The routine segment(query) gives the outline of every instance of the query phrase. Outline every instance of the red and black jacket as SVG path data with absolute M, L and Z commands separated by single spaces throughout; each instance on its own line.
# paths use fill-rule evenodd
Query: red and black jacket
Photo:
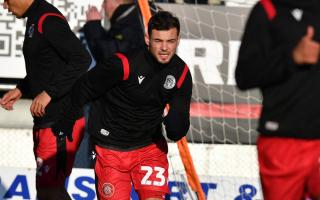
M 243 90 L 254 88 L 260 88 L 263 98 L 263 110 L 260 118 L 259 131 L 262 135 L 273 136 L 301 138 L 320 138 L 319 132 L 320 128 L 320 93 L 318 87 L 320 84 L 320 64 L 319 62 L 314 65 L 298 65 L 294 63 L 292 56 L 293 50 L 300 40 L 306 33 L 308 26 L 313 26 L 315 31 L 314 40 L 320 42 L 320 1 L 316 0 L 261 0 L 253 8 L 247 22 L 239 53 L 238 62 L 236 69 L 236 79 L 238 87 Z
M 77 110 L 90 101 L 94 101 L 90 110 L 88 130 L 92 136 L 95 144 L 108 148 L 120 150 L 127 150 L 136 149 L 150 144 L 162 138 L 162 122 L 164 122 L 168 138 L 176 141 L 186 135 L 190 124 L 189 118 L 190 102 L 192 91 L 192 78 L 187 66 L 176 54 L 168 64 L 159 64 L 147 49 L 143 49 L 133 54 L 127 55 L 118 53 L 101 63 L 94 68 L 77 81 L 72 90 L 72 109 Z M 167 116 L 163 118 L 163 112 L 166 104 L 170 104 L 170 110 Z
M 26 67 L 26 77 L 16 86 L 21 90 L 23 94 L 27 94 L 33 98 L 43 91 L 46 91 L 52 99 L 47 107 L 45 116 L 40 118 L 36 117 L 34 119 L 35 127 L 43 128 L 48 127 L 58 119 L 60 114 L 67 99 L 67 95 L 76 79 L 86 72 L 91 61 L 90 57 L 86 50 L 82 47 L 81 43 L 71 30 L 66 20 L 60 12 L 52 5 L 43 0 L 35 0 L 23 16 L 28 18 L 26 26 L 25 37 L 23 47 L 23 51 Z

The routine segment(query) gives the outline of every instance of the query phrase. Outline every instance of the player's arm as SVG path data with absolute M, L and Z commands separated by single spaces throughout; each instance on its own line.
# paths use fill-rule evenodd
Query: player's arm
M 177 91 L 169 105 L 170 105 L 170 108 L 168 113 L 164 119 L 164 123 L 167 135 L 167 136 L 170 140 L 177 141 L 179 140 L 186 135 L 189 129 L 190 123 L 190 104 L 192 92 L 192 78 L 190 72 L 188 71 L 181 86 Z
M 51 98 L 58 98 L 66 94 L 71 88 L 74 82 L 83 74 L 87 71 L 91 62 L 91 59 L 88 53 L 75 35 L 70 28 L 66 20 L 60 17 L 54 16 L 49 16 L 44 19 L 44 21 L 38 26 L 42 29 L 42 33 L 52 46 L 60 57 L 65 61 L 63 66 L 59 66 L 62 70 L 55 74 L 52 81 L 46 86 L 45 90 Z
M 118 56 L 114 56 L 104 62 L 96 64 L 98 65 L 89 71 L 76 81 L 72 88 L 71 93 L 71 100 L 64 111 L 63 118 L 53 125 L 52 129 L 56 136 L 59 138 L 69 137 L 67 138 L 72 142 L 72 128 L 77 116 L 76 113 L 80 109 L 86 104 L 98 98 L 106 93 L 110 89 L 120 82 L 124 80 L 128 76 L 129 70 L 128 66 L 124 66 L 122 61 Z
M 257 87 L 260 88 L 267 87 L 271 85 L 276 84 L 285 80 L 294 72 L 297 70 L 297 65 L 293 62 L 292 55 L 294 44 L 292 46 L 275 42 L 271 34 L 272 31 L 270 26 L 272 23 L 276 23 L 277 18 L 271 19 L 273 20 L 268 19 L 267 14 L 259 2 L 253 9 L 249 17 L 242 40 L 235 75 L 237 86 L 241 89 L 248 89 Z
M 20 90 L 23 95 L 28 95 L 30 93 L 28 81 L 29 76 L 27 75 L 21 80 L 20 80 L 16 87 L 17 88 Z
M 79 79 L 76 82 L 72 88 L 71 95 L 72 102 L 71 106 L 75 109 L 80 109 L 86 104 L 98 98 L 111 88 L 115 86 L 118 82 L 122 81 L 127 74 L 125 73 L 129 73 L 123 65 L 122 61 L 119 57 L 115 55 L 107 59 L 103 62 L 97 64 L 96 66 L 86 73 Z

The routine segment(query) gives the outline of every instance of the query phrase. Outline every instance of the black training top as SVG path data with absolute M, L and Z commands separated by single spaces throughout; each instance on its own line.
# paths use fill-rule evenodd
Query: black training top
M 239 53 L 238 64 L 236 70 L 236 79 L 238 87 L 241 89 L 260 88 L 263 96 L 263 107 L 259 127 L 259 131 L 262 135 L 271 136 L 302 138 L 320 138 L 319 129 L 320 131 L 320 94 L 318 86 L 320 85 L 320 61 L 313 65 L 298 65 L 294 63 L 292 56 L 293 50 L 298 43 L 305 35 L 309 26 L 312 26 L 315 30 L 313 38 L 314 41 L 320 42 L 320 1 L 308 0 L 303 1 L 299 0 L 262 0 L 254 6 L 247 23 Z
M 48 127 L 58 119 L 58 115 L 63 110 L 63 106 L 67 99 L 66 96 L 75 80 L 85 73 L 91 61 L 89 55 L 83 47 L 78 39 L 71 30 L 66 20 L 58 10 L 52 5 L 43 0 L 35 0 L 23 16 L 28 18 L 26 26 L 25 37 L 23 47 L 23 51 L 26 67 L 26 77 L 16 86 L 21 90 L 23 94 L 27 94 L 34 98 L 43 91 L 46 91 L 52 99 L 47 107 L 45 116 L 40 118 L 36 117 L 34 119 L 35 127 Z
M 89 117 L 89 132 L 92 136 L 95 143 L 103 147 L 121 150 L 127 150 L 136 149 L 148 145 L 161 138 L 163 138 L 162 133 L 162 122 L 164 122 L 168 138 L 176 141 L 187 134 L 190 123 L 189 118 L 190 102 L 192 91 L 192 78 L 187 66 L 176 54 L 168 64 L 160 64 L 147 49 L 143 49 L 127 56 L 123 54 L 119 53 L 99 64 L 76 82 L 72 91 L 72 97 L 73 109 L 78 109 L 88 102 L 94 100 Z M 170 110 L 167 116 L 163 118 L 163 112 L 166 104 L 170 104 Z

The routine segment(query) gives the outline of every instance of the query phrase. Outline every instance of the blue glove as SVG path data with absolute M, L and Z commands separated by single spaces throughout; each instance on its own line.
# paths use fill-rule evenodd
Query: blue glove
M 65 120 L 58 120 L 51 128 L 54 134 L 57 138 L 61 140 L 67 137 L 67 138 L 71 143 L 73 140 L 72 133 L 73 131 L 74 121 L 63 119 Z

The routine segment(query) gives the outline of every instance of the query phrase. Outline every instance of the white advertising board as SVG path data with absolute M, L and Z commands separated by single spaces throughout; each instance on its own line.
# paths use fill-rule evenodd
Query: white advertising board
M 226 177 L 225 177 L 201 176 L 200 178 L 202 187 L 206 195 L 208 200 L 212 199 L 238 200 L 248 199 L 257 200 L 263 199 L 262 198 L 259 181 L 257 178 Z M 0 199 L 29 199 L 34 200 L 36 199 L 35 180 L 35 169 L 12 168 L 0 167 Z M 92 169 L 79 169 L 75 168 L 66 183 L 66 187 L 73 200 L 96 200 L 94 172 Z M 195 199 L 195 194 L 193 194 L 187 186 L 187 184 L 183 177 L 174 177 L 171 173 L 169 181 L 169 185 L 171 193 L 168 199 L 172 200 Z M 132 191 L 131 200 L 138 200 L 137 194 Z

